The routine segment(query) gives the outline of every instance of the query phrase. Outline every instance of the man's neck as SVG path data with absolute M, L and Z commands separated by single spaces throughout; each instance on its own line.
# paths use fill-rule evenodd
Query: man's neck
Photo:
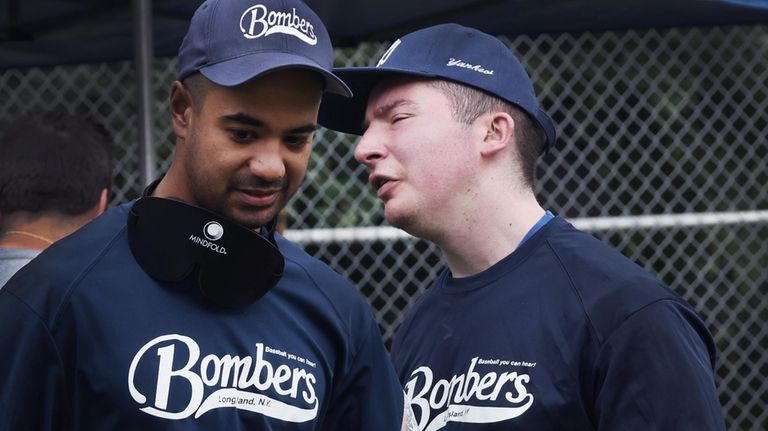
M 80 216 L 46 215 L 36 215 L 15 213 L 4 216 L 2 229 L 0 233 L 0 248 L 22 248 L 42 251 L 54 242 L 64 237 L 84 224 Z
M 42 251 L 57 240 L 48 234 L 42 233 L 38 233 L 34 230 L 21 229 L 17 228 L 9 228 L 3 230 L 0 234 L 0 248 L 28 249 Z
M 528 232 L 546 212 L 539 204 L 531 193 L 530 196 L 511 197 L 502 202 L 498 197 L 492 205 L 477 206 L 483 211 L 473 211 L 472 217 L 460 226 L 456 226 L 441 238 L 435 240 L 441 251 L 454 277 L 464 277 L 476 274 L 489 268 L 514 251 Z

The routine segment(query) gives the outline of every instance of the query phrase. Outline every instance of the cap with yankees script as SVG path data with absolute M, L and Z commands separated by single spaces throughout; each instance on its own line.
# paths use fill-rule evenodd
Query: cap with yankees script
M 453 81 L 482 90 L 519 107 L 530 115 L 544 130 L 547 140 L 544 151 L 554 145 L 556 134 L 552 120 L 539 106 L 530 78 L 514 54 L 497 38 L 472 28 L 454 24 L 442 24 L 412 32 L 395 41 L 380 59 L 376 67 L 358 67 L 338 68 L 333 71 L 348 84 L 354 93 L 353 98 L 325 97 L 320 108 L 319 123 L 325 127 L 338 131 L 360 135 L 364 132 L 363 124 L 368 96 L 375 85 L 384 77 L 402 74 Z
M 206 0 L 194 13 L 187 33 L 181 45 L 178 57 L 177 78 L 181 80 L 196 72 L 200 72 L 211 81 L 222 86 L 236 86 L 271 71 L 289 68 L 305 68 L 319 72 L 325 80 L 326 91 L 348 97 L 351 93 L 345 83 L 332 73 L 334 53 L 327 30 L 317 15 L 302 0 Z

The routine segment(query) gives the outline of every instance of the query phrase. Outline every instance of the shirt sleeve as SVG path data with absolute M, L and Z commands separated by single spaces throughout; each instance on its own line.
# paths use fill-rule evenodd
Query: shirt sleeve
M 334 388 L 329 410 L 323 424 L 323 430 L 350 430 L 395 431 L 401 429 L 404 409 L 404 395 L 375 322 L 372 318 L 359 348 L 345 370 L 334 378 Z
M 659 300 L 634 313 L 606 340 L 597 358 L 595 415 L 599 430 L 639 429 L 648 430 L 724 430 L 725 426 L 715 384 L 713 369 L 715 352 L 714 343 L 705 325 L 692 309 L 676 300 Z
M 44 323 L 27 305 L 5 289 L 0 291 L 0 315 L 2 319 L 0 326 L 0 380 L 3 386 L 0 395 L 0 430 L 26 430 L 33 431 L 64 430 L 70 429 L 63 414 L 66 410 L 63 405 L 65 381 L 60 354 L 50 333 Z

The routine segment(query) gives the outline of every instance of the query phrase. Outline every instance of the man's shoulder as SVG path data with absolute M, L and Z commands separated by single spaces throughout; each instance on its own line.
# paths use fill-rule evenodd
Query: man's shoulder
M 546 241 L 569 284 L 568 288 L 577 298 L 592 323 L 600 333 L 607 334 L 619 326 L 630 316 L 640 310 L 656 302 L 666 300 L 686 305 L 684 301 L 658 278 L 613 247 L 593 236 L 565 223 L 562 228 L 552 234 Z
M 577 229 L 566 222 L 562 222 L 560 228 L 552 232 L 547 238 L 547 245 L 554 255 L 559 266 L 565 271 L 576 289 L 585 290 L 585 294 L 600 294 L 601 290 L 595 290 L 595 286 L 603 286 L 615 288 L 622 287 L 645 290 L 648 294 L 666 296 L 671 293 L 655 276 L 614 247 L 592 235 Z
M 345 321 L 350 318 L 354 321 L 359 322 L 372 319 L 370 307 L 359 290 L 352 283 L 322 261 L 309 255 L 296 244 L 281 236 L 276 235 L 278 247 L 285 257 L 286 267 L 281 284 L 285 289 L 300 290 L 302 296 L 307 299 L 311 299 L 316 305 L 333 309 L 338 318 Z M 348 328 L 352 330 L 360 328 Z
M 78 230 L 47 248 L 14 275 L 3 289 L 40 315 L 47 321 L 51 321 L 63 303 L 67 301 L 77 283 L 91 271 L 99 260 L 109 249 L 115 238 L 124 230 L 127 211 L 127 206 L 120 206 L 110 210 Z
M 341 286 L 345 289 L 349 288 L 353 288 L 352 284 L 329 266 L 317 258 L 310 255 L 296 244 L 280 235 L 276 235 L 276 239 L 278 246 L 286 261 L 286 265 L 294 265 L 309 278 L 316 283 L 320 283 L 324 285 L 329 284 L 335 286 Z
M 129 208 L 129 203 L 111 209 L 76 231 L 45 250 L 35 259 L 35 263 L 44 267 L 55 274 L 68 274 L 89 264 L 106 250 L 119 234 L 127 228 L 126 221 Z

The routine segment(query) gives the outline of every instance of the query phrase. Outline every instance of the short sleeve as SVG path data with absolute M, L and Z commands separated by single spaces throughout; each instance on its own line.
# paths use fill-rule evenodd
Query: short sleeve
M 634 313 L 607 339 L 598 356 L 596 366 L 596 399 L 595 414 L 599 430 L 674 430 L 681 431 L 724 430 L 725 426 L 714 380 L 714 344 L 705 325 L 691 308 L 676 300 L 659 300 Z
M 0 292 L 0 369 L 0 378 L 3 388 L 0 392 L 0 430 L 68 430 L 64 413 L 67 409 L 61 404 L 65 401 L 64 386 L 64 375 L 59 353 L 49 331 L 39 317 L 24 303 L 5 289 Z
M 372 319 L 359 348 L 345 370 L 334 378 L 332 401 L 323 425 L 323 430 L 352 430 L 389 431 L 401 429 L 404 407 L 404 395 L 375 322 Z

